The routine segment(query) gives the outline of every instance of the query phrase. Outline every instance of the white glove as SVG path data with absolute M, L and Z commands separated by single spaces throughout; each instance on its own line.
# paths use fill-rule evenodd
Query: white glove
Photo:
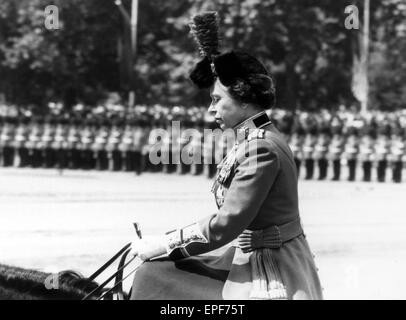
M 137 255 L 141 260 L 145 261 L 150 259 L 167 253 L 166 246 L 166 236 L 147 236 L 141 239 L 137 238 L 132 242 L 131 246 L 131 250 L 129 254 L 131 256 Z

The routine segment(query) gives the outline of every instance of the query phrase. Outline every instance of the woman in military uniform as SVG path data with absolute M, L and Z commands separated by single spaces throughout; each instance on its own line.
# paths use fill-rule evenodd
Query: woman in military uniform
M 137 272 L 132 289 L 132 299 L 321 299 L 322 295 L 317 270 L 300 222 L 298 205 L 297 172 L 292 153 L 284 139 L 266 115 L 265 110 L 273 106 L 275 93 L 272 79 L 262 64 L 249 54 L 231 51 L 220 54 L 209 42 L 208 35 L 216 39 L 216 13 L 208 13 L 194 17 L 191 27 L 198 41 L 203 58 L 191 73 L 191 79 L 200 88 L 210 88 L 212 100 L 209 111 L 223 130 L 232 129 L 236 135 L 235 145 L 218 166 L 218 171 L 212 188 L 219 211 L 195 223 L 169 232 L 164 235 L 135 240 L 132 244 L 132 253 L 146 261 Z M 225 247 L 223 251 L 212 251 L 234 241 L 231 246 Z

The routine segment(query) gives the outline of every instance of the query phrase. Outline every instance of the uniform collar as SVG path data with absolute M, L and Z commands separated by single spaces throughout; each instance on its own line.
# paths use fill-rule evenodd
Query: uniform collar
M 236 125 L 233 129 L 234 129 L 237 135 L 237 140 L 240 144 L 241 141 L 246 139 L 250 133 L 251 132 L 256 129 L 259 129 L 267 125 L 272 123 L 267 115 L 265 111 L 262 111 Z

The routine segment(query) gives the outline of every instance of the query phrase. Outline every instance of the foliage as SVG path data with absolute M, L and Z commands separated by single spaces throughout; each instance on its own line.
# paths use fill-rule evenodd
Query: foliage
M 194 89 L 187 75 L 199 56 L 187 27 L 191 16 L 204 10 L 215 10 L 219 12 L 220 20 L 221 50 L 233 49 L 249 51 L 265 63 L 277 81 L 277 107 L 313 109 L 323 107 L 333 108 L 339 105 L 356 103 L 351 91 L 352 63 L 354 41 L 359 35 L 360 30 L 347 30 L 344 26 L 344 8 L 354 1 L 314 0 L 139 0 L 138 38 L 135 86 L 137 103 L 153 104 L 157 103 L 168 104 L 201 105 L 207 103 L 207 94 Z M 68 106 L 80 101 L 94 105 L 104 98 L 108 92 L 119 92 L 124 99 L 132 86 L 130 80 L 131 66 L 128 52 L 130 37 L 129 27 L 124 20 L 113 0 L 18 0 L 0 0 L 0 89 L 12 103 L 41 105 L 50 100 L 63 100 Z M 371 32 L 372 38 L 370 67 L 371 107 L 385 109 L 404 108 L 406 99 L 406 33 L 405 29 L 406 11 L 404 0 L 371 1 Z M 44 7 L 50 4 L 58 5 L 61 26 L 60 30 L 47 30 L 44 26 Z M 129 13 L 131 0 L 123 0 L 124 5 Z M 362 0 L 357 0 L 357 4 L 362 18 Z

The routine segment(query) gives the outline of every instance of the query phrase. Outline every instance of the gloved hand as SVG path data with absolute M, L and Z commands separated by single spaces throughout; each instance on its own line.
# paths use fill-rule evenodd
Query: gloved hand
M 132 242 L 131 246 L 131 250 L 128 256 L 133 256 L 138 255 L 139 258 L 144 261 L 148 260 L 152 258 L 157 257 L 166 253 L 167 253 L 166 244 L 166 240 L 165 236 L 146 236 L 141 239 L 137 238 Z

